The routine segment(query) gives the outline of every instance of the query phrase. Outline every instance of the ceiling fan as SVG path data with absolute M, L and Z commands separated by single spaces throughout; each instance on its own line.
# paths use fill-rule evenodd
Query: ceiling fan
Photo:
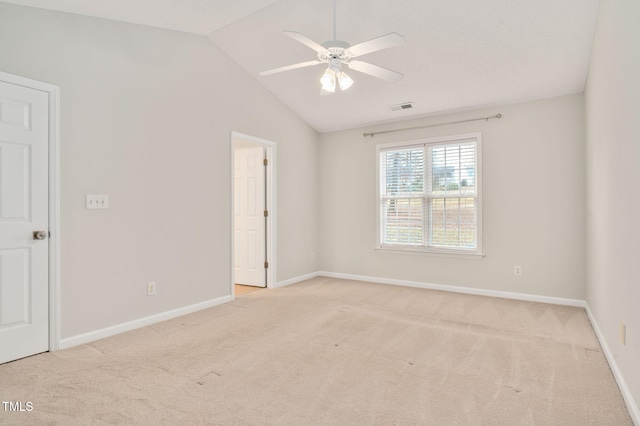
M 341 69 L 343 64 L 353 70 L 376 77 L 389 82 L 397 82 L 403 78 L 403 74 L 382 67 L 358 60 L 353 59 L 377 51 L 397 46 L 404 43 L 404 37 L 394 32 L 351 46 L 347 42 L 336 40 L 336 5 L 334 0 L 333 19 L 333 40 L 321 44 L 314 41 L 299 32 L 285 31 L 283 33 L 317 52 L 317 59 L 281 67 L 258 73 L 261 77 L 285 71 L 322 64 L 329 64 L 320 81 L 322 86 L 321 95 L 327 95 L 335 92 L 337 84 L 342 91 L 348 89 L 353 84 L 353 80 Z

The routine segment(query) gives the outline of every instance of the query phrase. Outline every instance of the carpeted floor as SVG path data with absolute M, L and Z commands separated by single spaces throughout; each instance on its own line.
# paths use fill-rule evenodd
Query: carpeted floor
M 231 303 L 71 349 L 39 355 L 0 366 L 0 400 L 32 402 L 33 411 L 5 412 L 0 406 L 0 425 L 81 425 L 104 424 L 151 425 L 633 425 L 584 309 L 318 277 L 300 284 L 248 294 Z

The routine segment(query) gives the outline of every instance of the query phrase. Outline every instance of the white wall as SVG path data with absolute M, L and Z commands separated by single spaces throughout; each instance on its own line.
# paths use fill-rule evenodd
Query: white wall
M 540 101 L 410 121 L 393 125 L 370 127 L 321 135 L 321 267 L 326 271 L 404 280 L 577 299 L 584 299 L 584 119 L 582 95 L 574 95 Z M 375 193 L 376 166 L 375 145 L 388 142 L 478 132 L 483 135 L 483 243 L 486 256 L 482 259 L 455 258 L 430 255 L 410 255 L 374 251 L 376 210 Z M 363 138 L 363 132 L 460 120 L 499 113 L 504 115 L 503 119 L 477 122 Z M 513 275 L 513 265 L 521 265 L 523 273 L 519 278 Z
M 587 223 L 588 246 L 587 257 L 587 301 L 612 352 L 636 403 L 640 402 L 640 283 L 638 272 L 640 233 L 640 118 L 640 25 L 640 3 L 636 0 L 603 0 L 601 4 L 586 89 L 588 218 Z M 619 330 L 621 321 L 627 324 L 627 342 L 625 347 L 620 341 Z
M 61 336 L 65 338 L 230 294 L 230 134 L 232 130 L 276 141 L 278 156 L 278 250 L 282 259 L 289 259 L 296 253 L 317 251 L 318 229 L 317 200 L 317 134 L 204 37 L 134 25 L 0 3 L 0 70 L 61 86 Z M 295 262 L 280 262 L 277 280 L 283 280 L 318 270 L 317 265 L 306 257 Z M 85 193 L 109 194 L 110 209 L 104 211 L 84 210 Z M 146 297 L 146 283 L 157 281 L 157 296 Z

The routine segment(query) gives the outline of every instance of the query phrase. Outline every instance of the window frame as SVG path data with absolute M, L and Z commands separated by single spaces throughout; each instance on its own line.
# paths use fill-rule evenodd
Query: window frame
M 376 207 L 376 241 L 375 250 L 390 252 L 398 252 L 410 254 L 422 254 L 469 257 L 484 257 L 482 240 L 483 242 L 482 193 L 482 136 L 480 132 L 394 142 L 376 145 L 376 183 L 375 187 Z M 466 141 L 475 141 L 476 147 L 476 193 L 475 198 L 477 206 L 476 225 L 476 248 L 472 249 L 462 248 L 449 248 L 430 246 L 428 220 L 424 217 L 423 237 L 424 245 L 382 244 L 382 238 L 383 234 L 381 213 L 383 204 L 385 198 L 381 195 L 381 176 L 380 159 L 381 152 L 392 149 L 410 148 L 433 145 L 458 144 Z M 429 209 L 426 204 L 432 198 L 427 195 L 427 188 L 425 187 L 421 198 L 424 200 L 424 214 L 429 216 Z M 431 168 L 425 156 L 425 170 Z M 461 196 L 456 198 L 466 198 Z

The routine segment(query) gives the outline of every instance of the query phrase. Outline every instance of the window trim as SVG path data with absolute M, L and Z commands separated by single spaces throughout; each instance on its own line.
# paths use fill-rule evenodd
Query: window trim
M 417 254 L 443 255 L 457 257 L 483 257 L 483 229 L 482 174 L 482 136 L 480 132 L 437 137 L 387 143 L 376 145 L 376 153 L 375 157 L 376 167 L 375 203 L 376 207 L 376 243 L 374 249 L 378 251 Z M 476 151 L 477 219 L 476 227 L 477 247 L 473 249 L 432 247 L 427 243 L 423 246 L 403 245 L 399 244 L 387 245 L 381 243 L 381 205 L 380 186 L 381 182 L 380 157 L 381 151 L 391 149 L 416 147 L 414 146 L 434 145 L 446 143 L 455 144 L 466 140 L 475 140 L 476 146 Z

